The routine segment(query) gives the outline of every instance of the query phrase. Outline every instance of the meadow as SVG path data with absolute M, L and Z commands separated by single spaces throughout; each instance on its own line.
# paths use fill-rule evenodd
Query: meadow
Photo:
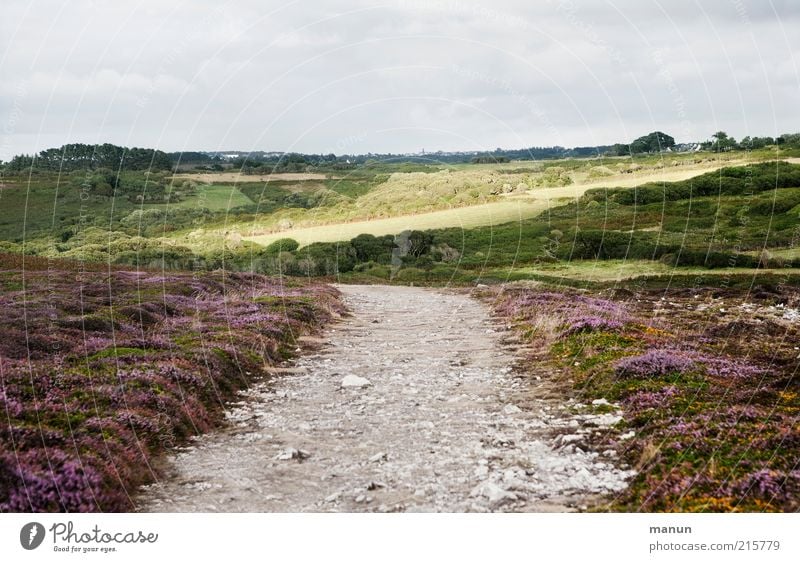
M 46 172 L 4 176 L 0 199 L 0 249 L 52 258 L 64 258 L 142 267 L 213 269 L 222 267 L 258 272 L 423 283 L 467 283 L 525 279 L 602 282 L 642 279 L 660 281 L 664 276 L 688 278 L 699 273 L 740 275 L 789 274 L 797 259 L 797 207 L 800 189 L 792 163 L 776 164 L 774 149 L 745 152 L 671 154 L 478 164 L 369 162 L 346 170 L 309 172 L 154 172 L 75 171 L 60 175 Z M 426 239 L 425 247 L 406 248 L 409 233 Z M 275 250 L 285 238 L 297 243 L 298 248 Z M 781 152 L 781 158 L 792 159 L 790 150 Z

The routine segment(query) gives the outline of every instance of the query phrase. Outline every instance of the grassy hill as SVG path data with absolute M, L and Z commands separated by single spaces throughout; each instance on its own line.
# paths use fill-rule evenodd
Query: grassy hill
M 750 153 L 655 155 L 638 158 L 575 159 L 541 162 L 437 165 L 376 163 L 334 173 L 235 174 L 230 172 L 187 174 L 124 172 L 116 177 L 100 170 L 59 175 L 45 172 L 3 178 L 0 193 L 0 250 L 55 258 L 172 269 L 228 269 L 316 276 L 339 275 L 406 282 L 470 282 L 480 279 L 588 279 L 606 281 L 721 270 L 749 272 L 757 268 L 785 273 L 795 265 L 800 184 L 794 164 L 769 161 L 776 153 L 767 150 Z M 289 250 L 272 244 L 291 237 L 300 247 Z

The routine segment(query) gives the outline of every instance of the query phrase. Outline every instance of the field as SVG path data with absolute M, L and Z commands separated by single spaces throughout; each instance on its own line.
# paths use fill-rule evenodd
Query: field
M 148 267 L 187 268 L 228 268 L 307 275 L 345 274 L 358 267 L 378 279 L 395 279 L 397 261 L 408 270 L 397 279 L 463 281 L 488 277 L 500 279 L 555 279 L 606 282 L 626 279 L 677 276 L 686 278 L 706 270 L 739 275 L 755 270 L 787 271 L 797 259 L 797 227 L 800 183 L 769 190 L 725 192 L 727 183 L 743 181 L 725 170 L 758 170 L 759 182 L 769 182 L 777 167 L 742 167 L 743 163 L 769 161 L 774 152 L 653 155 L 635 158 L 609 158 L 443 165 L 374 163 L 334 173 L 249 174 L 215 173 L 148 174 L 125 172 L 117 179 L 102 171 L 57 175 L 45 173 L 5 177 L 0 197 L 0 247 L 8 251 L 24 251 L 44 257 L 78 259 Z M 426 232 L 425 249 L 396 248 L 394 240 L 401 232 Z M 290 238 L 300 247 L 274 254 L 269 245 Z M 684 190 L 667 202 L 669 191 Z M 361 249 L 349 242 L 362 236 Z M 695 183 L 705 191 L 691 191 Z
M 202 183 L 197 186 L 195 196 L 179 202 L 174 205 L 178 207 L 191 208 L 200 208 L 207 209 L 211 211 L 227 211 L 238 207 L 249 206 L 253 204 L 252 200 L 242 193 L 237 187 L 227 184 L 204 184 Z
M 242 238 L 265 246 L 279 239 L 292 238 L 304 246 L 317 242 L 329 242 L 346 241 L 364 233 L 376 236 L 396 234 L 406 230 L 430 230 L 450 226 L 461 228 L 497 225 L 533 217 L 539 214 L 548 207 L 548 199 L 531 197 L 530 200 L 517 199 L 508 201 L 501 201 L 426 213 L 370 220 L 363 220 L 311 227 L 294 229 L 262 235 L 246 236 Z
M 529 276 L 533 278 L 546 276 L 571 280 L 583 280 L 602 283 L 635 279 L 647 276 L 654 276 L 692 277 L 713 275 L 718 276 L 750 276 L 755 280 L 758 276 L 787 274 L 787 270 L 783 269 L 727 267 L 722 269 L 711 269 L 699 267 L 675 267 L 663 263 L 644 260 L 580 260 L 562 264 L 550 264 L 537 267 L 524 267 L 508 270 L 507 274 L 510 278 L 519 279 Z
M 265 222 L 257 218 L 252 226 L 253 234 L 243 233 L 243 239 L 266 245 L 280 238 L 292 238 L 305 245 L 315 242 L 344 241 L 363 233 L 375 235 L 397 234 L 404 230 L 427 230 L 435 228 L 489 226 L 500 224 L 505 220 L 521 220 L 535 216 L 552 207 L 580 197 L 589 189 L 604 187 L 631 187 L 650 182 L 681 181 L 728 165 L 743 163 L 741 158 L 724 158 L 697 163 L 688 159 L 678 167 L 645 167 L 633 173 L 620 172 L 601 177 L 592 177 L 585 170 L 569 174 L 569 186 L 555 186 L 550 183 L 541 163 L 514 163 L 513 169 L 507 165 L 478 165 L 479 171 L 456 167 L 453 172 L 426 174 L 394 174 L 377 189 L 357 201 L 353 209 L 338 209 L 330 213 L 321 213 L 305 221 L 320 221 L 335 220 L 335 213 L 346 213 L 340 222 L 311 227 L 294 227 L 261 234 Z M 432 212 L 443 201 L 460 206 L 455 208 Z M 303 223 L 304 219 L 295 217 L 291 224 Z M 360 220 L 366 214 L 375 215 L 367 220 Z M 401 214 L 384 219 L 385 214 Z M 512 189 L 504 194 L 501 189 Z

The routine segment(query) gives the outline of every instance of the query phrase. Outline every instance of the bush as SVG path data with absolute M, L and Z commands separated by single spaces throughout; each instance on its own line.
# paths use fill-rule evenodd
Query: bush
M 645 354 L 624 358 L 616 363 L 615 370 L 616 375 L 625 378 L 635 378 L 640 379 L 673 374 L 682 374 L 692 370 L 695 366 L 694 361 L 684 356 L 677 350 L 659 350 L 649 350 Z
M 350 240 L 350 244 L 355 251 L 355 256 L 358 262 L 363 262 L 372 261 L 383 264 L 387 264 L 391 262 L 392 253 L 395 247 L 394 237 L 389 235 L 378 237 L 368 234 L 362 234 Z
M 270 256 L 276 256 L 283 252 L 294 252 L 299 248 L 299 244 L 296 240 L 289 238 L 283 238 L 275 241 L 268 245 L 264 250 L 264 254 Z
M 576 319 L 570 324 L 562 334 L 562 338 L 579 333 L 605 331 L 609 332 L 619 330 L 624 325 L 620 321 L 592 315 Z

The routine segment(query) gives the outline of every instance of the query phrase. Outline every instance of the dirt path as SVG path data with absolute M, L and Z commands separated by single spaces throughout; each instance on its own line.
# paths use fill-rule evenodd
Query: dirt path
M 607 455 L 583 451 L 579 442 L 594 432 L 602 432 L 619 419 L 613 414 L 571 415 L 565 405 L 537 399 L 531 376 L 513 372 L 514 352 L 503 348 L 503 332 L 492 322 L 484 305 L 464 294 L 407 287 L 342 286 L 352 316 L 327 331 L 327 343 L 314 354 L 297 359 L 294 371 L 252 388 L 229 413 L 231 428 L 201 438 L 172 458 L 167 479 L 144 490 L 140 500 L 142 511 L 561 511 L 580 506 L 589 495 L 622 489 L 629 474 L 612 467 Z M 348 374 L 369 380 L 369 386 L 341 388 Z

